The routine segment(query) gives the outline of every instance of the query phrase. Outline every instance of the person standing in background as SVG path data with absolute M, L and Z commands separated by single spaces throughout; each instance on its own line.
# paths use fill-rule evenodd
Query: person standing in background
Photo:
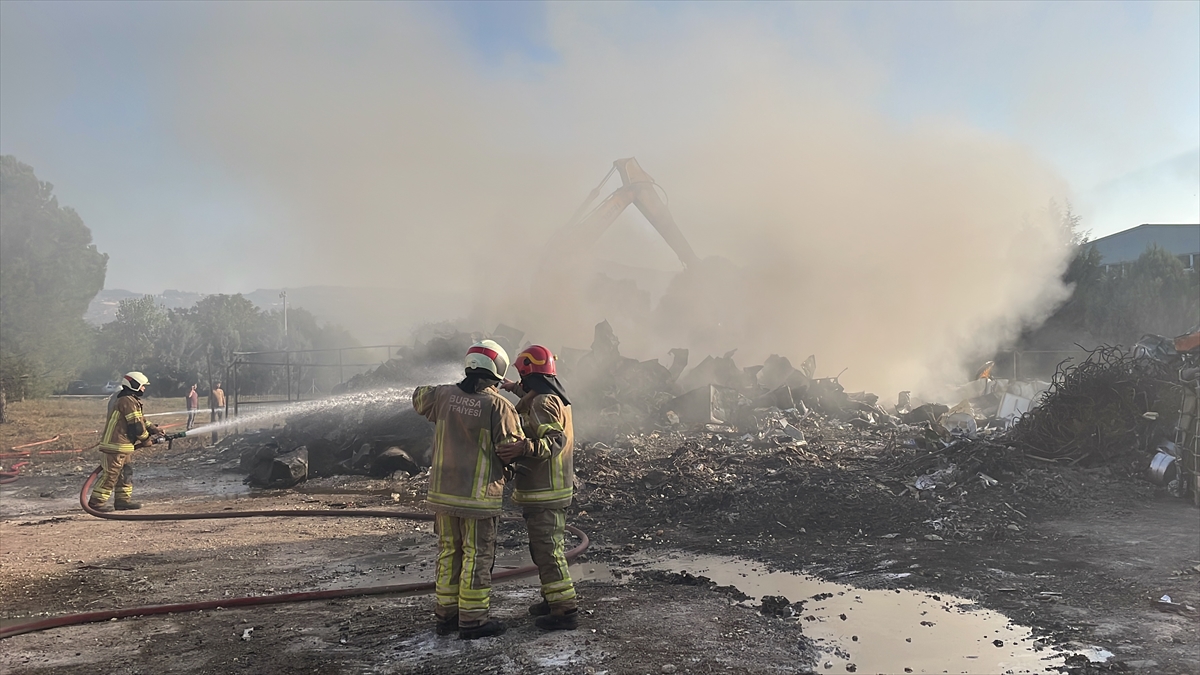
M 194 427 L 195 419 L 198 409 L 198 399 L 197 384 L 192 384 L 189 392 L 186 397 L 186 408 L 188 413 L 186 429 L 190 430 Z
M 223 420 L 226 401 L 225 394 L 221 387 L 221 382 L 216 382 L 210 391 L 208 399 L 208 404 L 210 408 L 210 423 L 214 423 Z M 218 433 L 215 428 L 212 432 L 211 442 L 216 443 L 218 439 Z
M 226 398 L 220 382 L 216 382 L 210 392 L 208 399 L 211 415 L 210 422 L 215 422 L 223 420 Z

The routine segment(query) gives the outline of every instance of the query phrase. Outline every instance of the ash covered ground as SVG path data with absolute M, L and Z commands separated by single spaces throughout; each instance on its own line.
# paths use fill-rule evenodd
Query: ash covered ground
M 576 451 L 576 498 L 569 519 L 592 537 L 593 547 L 576 565 L 585 626 L 571 635 L 540 634 L 523 611 L 537 592 L 530 581 L 497 585 L 494 613 L 514 626 L 506 636 L 469 645 L 433 636 L 429 597 L 380 597 L 137 619 L 54 630 L 7 639 L 0 661 L 7 673 L 281 672 L 610 672 L 1120 672 L 1193 673 L 1200 667 L 1200 519 L 1193 505 L 1143 477 L 1156 419 L 1129 425 L 1125 452 L 1092 453 L 1070 448 L 1059 455 L 1021 445 L 1021 426 L 1006 432 L 986 416 L 987 394 L 975 397 L 976 431 L 947 427 L 959 411 L 931 406 L 887 411 L 867 395 L 850 395 L 795 368 L 774 388 L 706 382 L 698 409 L 669 367 L 627 363 L 597 399 L 617 402 L 584 412 L 585 424 L 609 423 L 582 432 Z M 7 621 L 112 607 L 425 579 L 431 575 L 433 540 L 426 524 L 349 519 L 103 523 L 77 512 L 77 491 L 91 464 L 61 458 L 42 462 L 2 493 L 3 564 L 0 586 Z M 419 508 L 427 476 L 420 468 L 420 435 L 390 433 L 388 427 L 409 405 L 402 397 L 318 431 L 328 411 L 259 432 L 229 436 L 213 447 L 190 438 L 139 457 L 138 493 L 152 513 L 279 508 Z M 259 489 L 243 485 L 248 459 L 312 442 L 317 435 L 340 454 L 314 463 L 323 470 L 286 489 Z M 503 529 L 500 567 L 523 564 L 527 553 L 519 524 Z M 377 477 L 376 457 L 398 446 L 416 464 Z M 762 371 L 731 370 L 714 358 L 713 377 L 761 379 Z M 1085 369 L 1061 373 L 1049 391 L 1079 394 L 1067 377 Z M 879 597 L 891 593 L 913 607 L 881 611 Z M 1160 400 L 1145 394 L 1140 407 L 1176 405 L 1167 393 Z M 1003 625 L 968 623 L 995 612 Z M 374 435 L 362 433 L 364 420 L 381 425 Z

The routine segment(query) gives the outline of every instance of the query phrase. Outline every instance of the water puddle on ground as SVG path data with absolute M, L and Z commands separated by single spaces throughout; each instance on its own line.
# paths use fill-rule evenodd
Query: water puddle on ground
M 571 567 L 576 578 L 619 578 L 639 569 L 683 572 L 706 577 L 719 585 L 733 586 L 758 601 L 764 596 L 783 596 L 793 603 L 804 600 L 798 616 L 784 620 L 795 621 L 822 652 L 816 667 L 818 672 L 960 673 L 981 674 L 1008 673 L 1043 673 L 1062 662 L 1065 652 L 1036 645 L 1030 628 L 1015 624 L 1002 614 L 975 606 L 970 600 L 946 595 L 902 590 L 867 590 L 792 573 L 769 571 L 764 564 L 735 558 L 693 555 L 676 552 L 646 552 L 630 557 L 628 566 L 586 562 Z
M 1068 651 L 1054 646 L 1038 646 L 1030 628 L 1013 623 L 1002 614 L 979 607 L 966 598 L 916 591 L 863 589 L 792 573 L 770 571 L 764 564 L 737 558 L 694 555 L 677 551 L 648 551 L 635 554 L 618 563 L 587 561 L 571 565 L 573 579 L 627 582 L 635 571 L 683 572 L 706 577 L 721 586 L 732 586 L 755 599 L 744 604 L 756 605 L 763 596 L 785 596 L 790 603 L 804 602 L 797 615 L 782 620 L 795 621 L 820 651 L 816 672 L 1017 674 L 1022 673 L 1050 673 L 1049 668 L 1061 664 Z M 343 560 L 314 576 L 322 588 L 402 583 L 427 580 L 433 574 L 434 542 L 429 534 L 413 536 L 408 549 L 397 553 L 376 554 Z M 528 564 L 528 553 L 523 547 L 497 550 L 496 572 Z M 507 581 L 503 584 L 536 587 L 536 575 Z M 1102 660 L 1107 653 L 1095 647 L 1091 659 Z

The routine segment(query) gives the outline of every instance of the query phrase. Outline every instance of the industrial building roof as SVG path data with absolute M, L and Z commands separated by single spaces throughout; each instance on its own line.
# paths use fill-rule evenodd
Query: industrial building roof
M 1110 265 L 1133 262 L 1154 243 L 1168 252 L 1177 256 L 1188 255 L 1200 255 L 1200 224 L 1142 224 L 1089 242 L 1102 256 L 1101 264 Z

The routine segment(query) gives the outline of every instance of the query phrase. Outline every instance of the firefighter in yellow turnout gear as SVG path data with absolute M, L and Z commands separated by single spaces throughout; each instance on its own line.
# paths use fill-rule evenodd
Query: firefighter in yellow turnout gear
M 498 517 L 501 513 L 504 484 L 503 464 L 496 451 L 505 444 L 526 445 L 516 410 L 496 389 L 510 362 L 502 346 L 488 339 L 472 345 L 465 358 L 465 377 L 459 384 L 417 387 L 412 399 L 415 410 L 435 424 L 434 445 L 427 500 L 435 512 L 435 530 L 439 543 L 435 582 L 437 633 L 444 636 L 458 630 L 460 639 L 468 640 L 502 634 L 506 626 L 489 618 L 491 577 L 494 563 Z
M 565 556 L 565 510 L 573 498 L 573 429 L 570 402 L 557 378 L 553 355 L 545 346 L 533 345 L 522 351 L 514 363 L 521 376 L 520 384 L 513 383 L 505 388 L 522 395 L 516 407 L 525 435 L 533 442 L 521 447 L 522 455 L 515 454 L 517 447 L 500 449 L 501 459 L 518 463 L 513 501 L 522 507 L 527 526 L 531 556 L 539 571 L 543 601 L 531 607 L 530 612 L 538 617 L 535 624 L 546 630 L 574 630 L 578 626 L 576 594 Z
M 99 447 L 102 458 L 102 472 L 93 489 L 89 499 L 89 507 L 104 512 L 119 510 L 139 509 L 141 505 L 132 500 L 132 456 L 135 448 L 150 446 L 152 436 L 160 433 L 158 426 L 144 422 L 142 398 L 149 381 L 143 373 L 135 371 L 123 376 L 121 389 L 109 400 L 105 425 Z M 105 504 L 115 492 L 114 505 Z

